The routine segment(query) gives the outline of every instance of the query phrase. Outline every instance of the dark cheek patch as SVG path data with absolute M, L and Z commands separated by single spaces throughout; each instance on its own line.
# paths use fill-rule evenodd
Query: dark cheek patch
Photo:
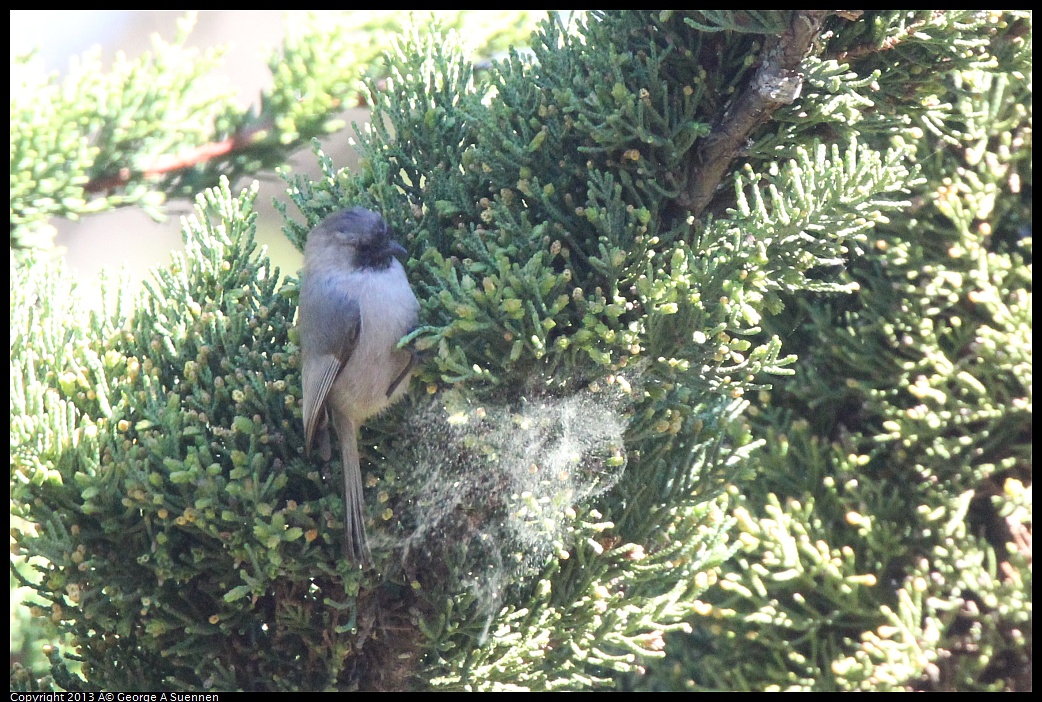
M 366 247 L 358 250 L 357 257 L 358 267 L 362 269 L 368 269 L 379 270 L 386 269 L 390 264 L 392 257 L 388 255 L 384 249 L 370 248 Z

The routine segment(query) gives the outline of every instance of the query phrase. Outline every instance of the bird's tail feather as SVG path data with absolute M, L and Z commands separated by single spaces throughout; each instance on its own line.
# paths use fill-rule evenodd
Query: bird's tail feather
M 342 466 L 344 483 L 345 531 L 344 551 L 346 556 L 356 562 L 366 564 L 371 563 L 371 555 L 366 534 L 363 506 L 363 489 L 357 440 L 357 430 L 352 424 L 349 436 L 341 436 L 342 456 Z

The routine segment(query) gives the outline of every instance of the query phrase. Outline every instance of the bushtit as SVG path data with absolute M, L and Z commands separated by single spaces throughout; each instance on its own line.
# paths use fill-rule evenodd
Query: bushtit
M 368 418 L 384 409 L 403 394 L 415 362 L 412 352 L 396 348 L 401 338 L 417 326 L 419 306 L 396 255 L 406 255 L 405 249 L 391 238 L 392 232 L 381 215 L 360 207 L 331 214 L 310 232 L 305 247 L 298 317 L 302 362 L 303 412 L 307 453 L 317 439 L 322 460 L 330 459 L 329 424 L 331 420 L 341 445 L 345 511 L 345 554 L 359 562 L 370 560 L 362 507 L 363 497 L 357 438 L 359 427 Z

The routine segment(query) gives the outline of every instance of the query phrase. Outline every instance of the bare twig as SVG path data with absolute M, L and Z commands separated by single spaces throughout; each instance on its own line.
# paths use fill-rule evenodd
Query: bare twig
M 769 38 L 763 53 L 763 59 L 745 87 L 734 98 L 690 162 L 688 170 L 688 190 L 679 195 L 676 205 L 697 218 L 709 204 L 730 165 L 755 128 L 768 120 L 773 112 L 783 105 L 791 103 L 798 97 L 803 82 L 798 68 L 817 35 L 824 19 L 836 11 L 820 10 L 797 11 L 788 29 L 779 36 Z
M 271 133 L 259 125 L 220 141 L 201 145 L 176 154 L 158 156 L 155 161 L 138 170 L 127 167 L 120 168 L 117 172 L 90 181 L 83 189 L 90 193 L 110 191 L 125 186 L 136 178 L 156 178 L 195 166 L 220 157 L 244 151 L 255 146 Z

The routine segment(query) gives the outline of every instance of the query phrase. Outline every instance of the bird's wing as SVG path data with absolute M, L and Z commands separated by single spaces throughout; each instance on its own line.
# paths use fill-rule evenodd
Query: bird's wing
M 325 301 L 321 310 L 310 310 L 309 318 L 315 323 L 307 355 L 302 367 L 303 405 L 303 418 L 305 429 L 306 451 L 310 452 L 311 444 L 317 431 L 325 419 L 325 400 L 338 375 L 347 363 L 357 345 L 361 322 L 359 306 L 356 300 L 345 299 L 336 304 Z

